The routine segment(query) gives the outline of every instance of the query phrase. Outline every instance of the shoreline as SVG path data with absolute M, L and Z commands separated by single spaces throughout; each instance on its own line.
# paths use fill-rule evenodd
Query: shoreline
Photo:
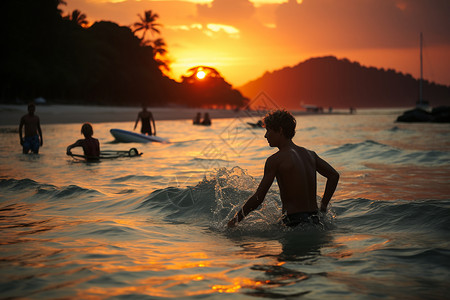
M 98 106 L 68 105 L 56 104 L 58 105 L 37 105 L 35 114 L 40 117 L 41 125 L 52 124 L 81 124 L 85 122 L 96 123 L 119 122 L 134 122 L 142 108 L 138 107 Z M 211 119 L 236 118 L 254 117 L 257 118 L 262 114 L 254 111 L 238 111 L 223 109 L 188 108 L 166 107 L 148 107 L 148 110 L 152 112 L 156 121 L 171 120 L 192 120 L 199 111 L 203 116 L 206 111 L 210 114 Z M 0 104 L 0 126 L 18 126 L 23 115 L 27 114 L 27 105 L 7 104 Z M 289 110 L 294 116 L 321 115 L 350 115 L 349 111 L 344 109 L 336 109 L 331 112 L 316 113 L 300 110 Z M 405 110 L 399 108 L 399 112 Z M 374 110 L 383 110 L 381 108 Z
M 62 105 L 37 105 L 35 114 L 40 118 L 41 125 L 50 124 L 70 124 L 74 123 L 79 124 L 86 122 L 94 123 L 117 122 L 134 122 L 138 114 L 142 109 L 141 107 L 125 107 L 103 106 Z M 193 119 L 199 111 L 202 115 L 207 111 L 212 119 L 227 118 L 232 118 L 237 116 L 241 113 L 230 110 L 218 109 L 173 108 L 161 107 L 148 107 L 147 109 L 153 113 L 155 121 L 170 120 L 178 120 Z M 10 105 L 0 104 L 0 126 L 15 126 L 19 124 L 21 117 L 27 113 L 27 105 Z

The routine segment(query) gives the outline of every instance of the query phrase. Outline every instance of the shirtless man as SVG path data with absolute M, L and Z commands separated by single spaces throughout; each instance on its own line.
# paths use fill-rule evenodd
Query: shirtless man
M 152 135 L 156 135 L 156 130 L 155 121 L 151 112 L 147 111 L 146 107 L 144 104 L 143 107 L 142 111 L 138 114 L 134 127 L 135 130 L 140 119 L 141 121 L 141 133 L 143 134 Z M 153 134 L 152 132 L 152 128 L 150 122 L 151 120 L 153 124 Z
M 39 117 L 35 115 L 35 104 L 31 103 L 28 106 L 28 113 L 21 118 L 19 128 L 20 143 L 23 147 L 23 153 L 26 154 L 31 150 L 33 153 L 38 154 L 39 152 L 39 147 L 43 145 L 43 140 L 42 131 L 40 125 L 40 121 Z M 25 126 L 25 137 L 23 138 L 22 130 Z
M 317 213 L 319 209 L 316 201 L 317 183 L 316 172 L 327 178 L 326 186 L 320 206 L 320 211 L 326 212 L 328 204 L 336 189 L 339 179 L 339 174 L 334 168 L 312 151 L 295 145 L 292 140 L 295 133 L 296 120 L 289 112 L 280 110 L 267 114 L 264 120 L 266 131 L 265 137 L 271 147 L 276 147 L 280 150 L 268 158 L 265 164 L 263 177 L 255 193 L 246 202 L 242 208 L 228 223 L 228 227 L 233 227 L 252 211 L 256 209 L 263 201 L 275 177 L 279 185 L 283 216 L 283 223 L 287 226 L 295 226 L 304 222 L 318 223 Z

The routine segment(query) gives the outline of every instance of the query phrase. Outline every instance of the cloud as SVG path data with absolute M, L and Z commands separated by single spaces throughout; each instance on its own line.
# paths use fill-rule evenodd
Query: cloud
M 228 24 L 234 25 L 253 17 L 255 12 L 255 8 L 252 2 L 248 0 L 215 0 L 210 4 L 197 4 L 197 16 L 200 21 L 205 22 L 210 22 Z
M 307 48 L 313 49 L 340 48 L 366 48 L 409 47 L 416 45 L 418 34 L 422 31 L 429 41 L 434 44 L 450 44 L 450 36 L 447 31 L 450 26 L 450 1 L 446 0 L 348 0 L 344 1 L 326 0 L 303 0 L 301 4 L 294 0 L 290 0 L 288 3 L 280 4 L 276 12 L 276 20 L 277 32 L 284 37 L 303 45 Z

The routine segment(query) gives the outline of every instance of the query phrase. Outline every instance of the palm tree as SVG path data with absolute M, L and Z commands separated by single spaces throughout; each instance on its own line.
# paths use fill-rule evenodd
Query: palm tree
M 62 14 L 63 11 L 58 7 L 61 5 L 67 5 L 66 1 L 62 0 L 56 0 L 55 3 L 57 8 L 57 12 L 59 15 L 63 15 Z
M 154 56 L 159 55 L 164 57 L 167 52 L 166 46 L 167 46 L 165 42 L 162 38 L 158 38 L 152 42 Z
M 161 24 L 155 23 L 159 16 L 158 14 L 152 12 L 152 10 L 146 10 L 143 16 L 139 14 L 138 15 L 140 19 L 140 22 L 138 22 L 134 23 L 133 27 L 135 28 L 133 32 L 135 33 L 139 31 L 143 30 L 143 32 L 141 40 L 144 42 L 147 31 L 149 31 L 153 34 L 155 32 L 159 34 L 160 32 L 158 28 L 156 28 L 161 26 Z
M 86 15 L 82 13 L 78 10 L 77 9 L 73 11 L 71 15 L 68 15 L 64 18 L 70 20 L 77 25 L 84 27 L 85 26 L 89 23 L 88 22 L 86 19 Z

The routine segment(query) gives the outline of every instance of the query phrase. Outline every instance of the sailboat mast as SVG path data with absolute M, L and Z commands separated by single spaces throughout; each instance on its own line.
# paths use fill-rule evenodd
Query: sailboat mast
M 422 104 L 423 102 L 423 56 L 422 52 L 423 42 L 423 35 L 421 31 L 420 34 L 420 72 L 419 91 L 419 104 Z

